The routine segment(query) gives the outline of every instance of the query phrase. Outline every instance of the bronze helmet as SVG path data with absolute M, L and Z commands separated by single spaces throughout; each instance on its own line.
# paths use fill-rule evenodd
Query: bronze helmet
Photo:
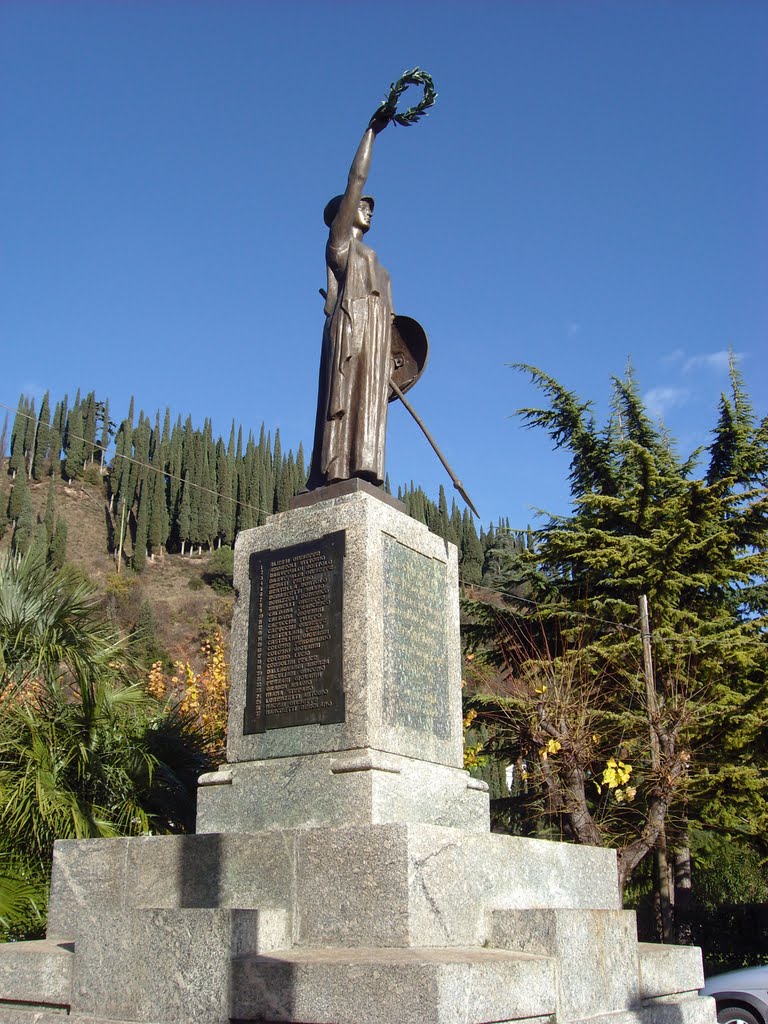
M 330 228 L 336 216 L 343 197 L 342 195 L 337 195 L 328 202 L 324 209 L 323 217 L 325 225 Z M 365 195 L 361 197 L 361 201 L 365 201 L 369 204 L 372 211 L 373 211 L 375 204 L 373 197 Z

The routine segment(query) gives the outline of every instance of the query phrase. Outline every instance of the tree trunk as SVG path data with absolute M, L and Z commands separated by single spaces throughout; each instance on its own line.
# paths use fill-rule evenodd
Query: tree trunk
M 690 918 L 691 896 L 691 863 L 690 848 L 687 844 L 687 833 L 684 838 L 686 844 L 675 851 L 674 866 L 675 939 L 679 945 L 693 945 L 693 938 Z
M 655 852 L 655 874 L 654 883 L 655 901 L 657 908 L 657 933 L 660 940 L 664 943 L 673 943 L 675 938 L 674 929 L 674 915 L 672 903 L 673 898 L 667 852 L 666 831 L 663 827 L 660 831 Z

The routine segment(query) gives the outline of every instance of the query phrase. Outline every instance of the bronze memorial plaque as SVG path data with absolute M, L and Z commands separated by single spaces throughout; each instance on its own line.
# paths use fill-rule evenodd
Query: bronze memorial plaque
M 250 559 L 251 588 L 244 735 L 300 725 L 337 723 L 345 720 L 344 694 L 342 684 L 342 613 L 344 530 L 313 541 L 279 549 L 253 553 Z

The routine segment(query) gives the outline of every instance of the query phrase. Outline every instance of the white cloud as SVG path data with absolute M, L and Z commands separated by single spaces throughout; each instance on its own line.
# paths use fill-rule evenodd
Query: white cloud
M 681 363 L 683 361 L 685 354 L 683 348 L 676 348 L 661 358 L 661 363 L 664 365 L 670 366 Z
M 644 402 L 647 409 L 650 414 L 657 417 L 663 417 L 668 410 L 686 403 L 690 397 L 690 393 L 687 389 L 664 386 L 660 386 L 651 389 L 644 395 Z
M 683 366 L 683 372 L 686 373 L 696 369 L 702 369 L 709 370 L 720 373 L 728 370 L 731 353 L 728 349 L 709 353 L 696 355 L 688 358 Z M 740 354 L 734 352 L 734 356 L 737 362 L 740 360 Z

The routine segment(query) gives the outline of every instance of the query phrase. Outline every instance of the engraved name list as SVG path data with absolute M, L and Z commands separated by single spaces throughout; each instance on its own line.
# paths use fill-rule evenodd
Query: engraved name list
M 311 542 L 281 549 L 253 553 L 250 562 L 251 590 L 246 702 L 244 725 L 244 734 L 300 725 L 343 722 L 345 714 L 341 667 L 341 638 L 344 532 L 340 531 Z

